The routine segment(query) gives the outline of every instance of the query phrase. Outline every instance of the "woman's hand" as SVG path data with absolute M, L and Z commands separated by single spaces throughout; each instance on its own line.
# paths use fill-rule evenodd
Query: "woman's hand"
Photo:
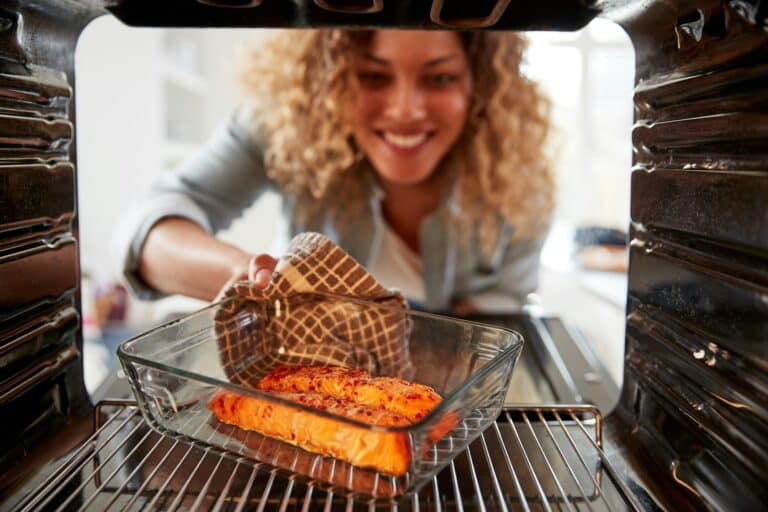
M 261 289 L 267 288 L 270 282 L 272 274 L 278 261 L 267 254 L 260 254 L 252 257 L 249 261 L 247 266 L 236 270 L 219 292 L 214 300 L 217 301 L 221 299 L 224 293 L 234 282 L 244 280 L 252 281 Z

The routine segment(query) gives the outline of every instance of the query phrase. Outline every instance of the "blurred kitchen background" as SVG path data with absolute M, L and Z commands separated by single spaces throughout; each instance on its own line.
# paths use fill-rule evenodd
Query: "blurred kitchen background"
M 155 176 L 172 168 L 196 149 L 240 102 L 243 96 L 235 78 L 240 51 L 248 45 L 258 45 L 270 32 L 250 29 L 170 30 L 127 27 L 111 16 L 95 20 L 82 34 L 76 53 L 78 182 L 85 348 L 87 388 L 93 392 L 117 363 L 114 353 L 117 344 L 166 320 L 204 306 L 203 302 L 177 297 L 143 303 L 128 296 L 114 275 L 109 242 L 120 212 L 143 193 Z M 585 336 L 614 380 L 620 385 L 624 342 L 624 314 L 626 287 L 624 235 L 629 224 L 629 191 L 631 155 L 632 94 L 634 55 L 629 39 L 618 26 L 598 18 L 581 31 L 569 33 L 532 33 L 525 72 L 540 82 L 554 102 L 554 130 L 551 147 L 557 170 L 558 188 L 556 220 L 544 251 L 539 292 L 531 300 L 542 312 L 559 315 Z M 277 195 L 266 196 L 221 236 L 253 252 L 268 252 L 280 212 Z

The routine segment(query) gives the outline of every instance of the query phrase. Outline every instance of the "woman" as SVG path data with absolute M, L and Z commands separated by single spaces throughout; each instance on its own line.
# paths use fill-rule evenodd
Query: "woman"
M 553 206 L 553 178 L 543 148 L 549 125 L 548 104 L 535 85 L 519 73 L 525 41 L 512 33 L 317 30 L 284 32 L 253 53 L 243 77 L 255 103 L 239 111 L 196 157 L 155 184 L 150 197 L 132 212 L 122 236 L 122 270 L 135 291 L 146 297 L 176 292 L 210 301 L 229 281 L 246 276 L 265 287 L 276 262 L 270 255 L 252 255 L 214 238 L 214 233 L 227 226 L 270 187 L 281 192 L 290 235 L 305 231 L 322 231 L 364 265 L 385 285 L 398 288 L 413 302 L 431 310 L 471 310 L 482 306 L 483 293 L 501 293 L 512 306 L 536 288 L 539 253 Z

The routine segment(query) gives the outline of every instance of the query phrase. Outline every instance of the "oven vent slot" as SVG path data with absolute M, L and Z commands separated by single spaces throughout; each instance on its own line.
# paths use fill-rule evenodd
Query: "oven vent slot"
M 257 463 L 221 452 L 201 444 L 159 435 L 146 425 L 133 402 L 106 401 L 98 404 L 95 411 L 96 432 L 15 508 L 20 511 L 49 510 L 100 510 L 164 509 L 225 510 L 376 510 L 375 505 L 359 499 L 343 498 L 292 477 L 261 469 Z M 602 420 L 598 410 L 589 406 L 547 406 L 505 409 L 498 421 L 416 495 L 385 507 L 397 511 L 476 509 L 483 510 L 643 510 L 635 498 L 619 478 L 602 449 Z M 209 421 L 210 414 L 204 413 L 198 418 L 201 423 Z M 99 427 L 98 418 L 108 417 Z

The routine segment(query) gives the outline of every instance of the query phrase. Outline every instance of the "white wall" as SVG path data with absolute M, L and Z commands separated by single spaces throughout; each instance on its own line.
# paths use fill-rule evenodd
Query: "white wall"
M 556 165 L 558 190 L 556 214 L 559 220 L 578 226 L 590 224 L 626 229 L 629 222 L 630 173 L 632 153 L 631 132 L 633 115 L 632 96 L 634 76 L 634 51 L 628 37 L 620 27 L 606 20 L 596 19 L 583 31 L 568 33 L 537 32 L 528 35 L 531 42 L 527 58 L 526 72 L 541 84 L 552 100 L 554 129 L 552 144 Z
M 106 16 L 93 21 L 82 34 L 76 51 L 78 175 L 79 214 L 82 269 L 99 285 L 116 281 L 110 248 L 113 229 L 121 213 L 134 201 L 139 199 L 154 178 L 189 155 L 243 99 L 236 78 L 235 52 L 238 47 L 258 39 L 267 31 L 247 30 L 168 30 L 127 27 L 113 17 Z M 221 236 L 252 251 L 267 251 L 274 235 L 275 217 L 279 211 L 279 202 L 275 196 L 267 196 Z M 171 310 L 186 307 L 176 300 L 150 304 L 131 302 L 132 321 L 141 327 L 155 323 Z M 171 140 L 167 135 L 170 122 L 192 134 L 189 140 Z M 193 53 L 193 70 L 182 64 Z M 173 115 L 178 110 L 184 114 L 179 119 Z
M 88 26 L 81 37 L 75 56 L 77 92 L 76 100 L 78 161 L 78 192 L 82 267 L 100 280 L 109 279 L 109 244 L 113 227 L 119 214 L 158 172 L 162 156 L 161 148 L 163 108 L 160 81 L 146 78 L 159 73 L 158 50 L 160 46 L 160 33 L 149 29 L 127 29 L 113 17 L 102 17 Z

